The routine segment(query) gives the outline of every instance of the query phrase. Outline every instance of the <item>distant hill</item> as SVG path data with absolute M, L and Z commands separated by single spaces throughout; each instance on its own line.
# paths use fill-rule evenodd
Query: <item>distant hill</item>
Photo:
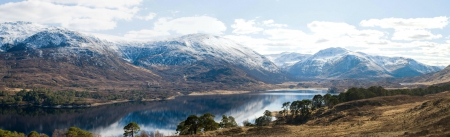
M 299 77 L 309 77 L 330 79 L 355 78 L 387 78 L 392 77 L 396 78 L 417 76 L 438 71 L 440 71 L 441 67 L 430 66 L 420 63 L 410 58 L 396 57 L 373 56 L 360 52 L 355 52 L 342 48 L 329 48 L 320 51 L 304 60 L 296 63 L 289 68 L 288 72 L 293 75 Z
M 296 63 L 299 62 L 303 61 L 311 56 L 310 54 L 304 54 L 292 52 L 282 52 L 284 53 L 276 54 L 271 54 L 265 55 L 265 56 L 281 69 L 283 69 L 284 70 L 289 68 Z
M 417 78 L 416 78 L 415 82 L 424 83 L 434 84 L 450 82 L 450 65 L 444 69 L 440 71 L 427 75 L 421 76 Z

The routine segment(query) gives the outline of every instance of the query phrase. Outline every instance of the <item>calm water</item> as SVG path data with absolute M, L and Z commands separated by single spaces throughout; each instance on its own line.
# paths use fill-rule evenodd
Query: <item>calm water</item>
M 234 95 L 216 95 L 194 96 L 180 96 L 173 100 L 157 102 L 143 102 L 125 103 L 82 109 L 46 109 L 33 107 L 17 108 L 1 108 L 0 113 L 0 128 L 3 129 L 28 133 L 34 130 L 51 135 L 54 129 L 64 129 L 72 126 L 76 126 L 104 136 L 117 135 L 123 134 L 123 127 L 131 121 L 138 123 L 142 130 L 151 131 L 160 130 L 166 135 L 171 135 L 175 133 L 176 125 L 188 116 L 192 114 L 202 114 L 209 112 L 216 115 L 216 121 L 220 121 L 222 114 L 234 116 L 239 125 L 245 120 L 253 120 L 257 117 L 261 116 L 265 110 L 280 110 L 283 102 L 306 99 L 310 99 L 317 94 L 326 94 L 326 91 L 318 90 L 283 90 L 281 91 L 272 91 L 261 93 L 254 93 Z

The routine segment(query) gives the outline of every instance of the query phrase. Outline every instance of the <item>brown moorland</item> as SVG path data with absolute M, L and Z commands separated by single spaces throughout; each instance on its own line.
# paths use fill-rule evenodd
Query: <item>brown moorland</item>
M 450 136 L 450 93 L 449 91 L 425 96 L 414 96 L 402 95 L 383 97 L 379 97 L 348 102 L 339 104 L 330 109 L 324 108 L 314 111 L 311 120 L 302 125 L 275 125 L 264 127 L 241 127 L 230 129 L 225 129 L 212 132 L 207 132 L 200 136 L 279 136 L 288 137 L 311 136 Z

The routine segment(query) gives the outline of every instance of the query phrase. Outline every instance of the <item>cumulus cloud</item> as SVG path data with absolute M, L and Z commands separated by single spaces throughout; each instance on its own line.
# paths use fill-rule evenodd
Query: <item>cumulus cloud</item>
M 138 0 L 133 0 L 129 3 L 124 1 L 116 0 L 111 2 L 106 0 L 94 1 L 81 0 L 81 1 L 70 0 L 66 1 L 46 0 L 28 0 L 30 1 L 12 2 L 0 5 L 0 15 L 2 15 L 0 22 L 28 21 L 46 24 L 59 24 L 63 27 L 85 31 L 100 30 L 108 30 L 116 27 L 116 21 L 121 20 L 131 20 L 133 17 L 139 10 L 136 6 L 142 1 Z
M 289 25 L 285 24 L 278 24 L 274 23 L 274 20 L 270 19 L 272 20 L 267 20 L 263 21 L 263 23 L 265 26 L 272 27 L 278 27 L 276 28 L 286 27 Z
M 315 33 L 321 33 L 328 34 L 339 35 L 349 33 L 356 31 L 355 27 L 346 23 L 327 22 L 319 21 L 314 21 L 308 24 L 307 25 L 310 30 Z
M 220 35 L 227 29 L 224 23 L 215 18 L 207 16 L 195 16 L 193 17 L 183 17 L 174 19 L 170 18 L 161 18 L 156 21 L 154 25 L 153 29 L 147 29 L 136 31 L 130 31 L 125 34 L 125 37 L 129 38 L 142 39 L 156 37 L 172 35 L 181 35 L 197 33 L 204 33 L 216 35 Z
M 146 21 L 151 20 L 155 18 L 157 14 L 152 12 L 151 11 L 148 15 L 144 16 L 135 16 L 139 19 L 144 20 Z
M 398 18 L 373 19 L 367 20 L 360 21 L 360 25 L 366 27 L 375 27 L 377 26 L 383 28 L 390 28 L 395 30 L 391 40 L 407 40 L 411 41 L 416 40 L 430 40 L 435 39 L 442 38 L 442 34 L 433 34 L 427 29 L 441 29 L 448 25 L 449 17 L 435 17 L 433 18 L 412 18 L 408 19 Z
M 170 33 L 166 31 L 159 31 L 151 30 L 143 29 L 145 30 L 134 31 L 130 31 L 125 34 L 124 37 L 134 39 L 150 39 L 155 37 L 166 36 L 170 35 Z
M 375 30 L 359 30 L 354 26 L 350 25 L 346 23 L 338 22 L 330 22 L 316 21 L 306 24 L 312 33 L 310 39 L 316 39 L 316 42 L 322 43 L 326 41 L 323 40 L 331 41 L 333 40 L 337 40 L 341 41 L 343 39 L 348 39 L 354 43 L 356 41 L 368 41 L 372 43 L 376 43 L 381 40 L 382 37 L 386 36 L 386 33 L 381 31 Z
M 360 22 L 360 25 L 366 27 L 375 27 L 377 26 L 383 28 L 392 28 L 397 30 L 402 29 L 437 29 L 437 28 L 441 29 L 447 26 L 449 18 L 447 17 L 435 17 L 433 18 L 409 18 L 411 19 L 395 18 L 375 19 L 364 20 Z
M 228 35 L 227 38 L 231 39 L 243 44 L 262 54 L 270 54 L 279 53 L 287 51 L 296 52 L 307 54 L 313 54 L 320 50 L 331 47 L 343 47 L 351 50 L 364 52 L 368 54 L 387 56 L 399 56 L 412 58 L 426 64 L 445 66 L 450 64 L 449 56 L 450 50 L 450 39 L 443 43 L 431 42 L 426 40 L 431 40 L 442 37 L 442 35 L 436 35 L 427 30 L 421 29 L 396 29 L 391 38 L 388 32 L 372 29 L 357 29 L 355 26 L 340 22 L 334 22 L 314 21 L 307 24 L 310 34 L 297 29 L 283 28 L 275 28 L 263 30 L 264 37 L 253 37 L 246 35 Z M 408 40 L 401 42 L 391 40 Z
M 430 32 L 431 31 L 423 30 L 397 30 L 393 35 L 392 39 L 395 40 L 429 40 L 441 38 L 442 36 L 441 34 L 435 35 Z
M 413 21 L 403 21 L 409 25 L 396 28 L 384 26 L 384 28 L 393 28 L 395 33 L 391 34 L 381 29 L 360 29 L 352 25 L 342 22 L 312 21 L 306 25 L 310 32 L 289 28 L 267 28 L 261 31 L 264 37 L 254 37 L 247 35 L 228 35 L 227 38 L 234 40 L 253 49 L 262 54 L 270 54 L 279 53 L 287 51 L 297 52 L 307 54 L 313 54 L 320 50 L 331 47 L 343 47 L 351 50 L 364 52 L 369 54 L 387 56 L 396 56 L 409 57 L 417 60 L 420 62 L 431 65 L 440 65 L 442 66 L 450 64 L 449 56 L 450 50 L 450 39 L 442 43 L 428 41 L 444 37 L 439 34 L 433 34 L 428 29 L 445 27 L 445 22 L 439 26 L 416 23 L 410 23 Z M 274 24 L 275 21 L 267 20 L 260 23 L 251 24 L 251 26 L 255 26 L 270 27 L 265 24 Z M 394 40 L 405 40 L 403 41 L 392 41 Z M 435 24 L 437 22 L 430 22 Z M 244 20 L 242 21 L 249 22 Z
M 236 34 L 255 34 L 264 30 L 263 28 L 255 27 L 255 21 L 253 20 L 246 21 L 243 19 L 235 19 L 235 24 L 232 24 L 231 27 L 235 30 L 231 31 Z
M 250 36 L 240 35 L 226 35 L 224 37 L 232 40 L 243 45 L 261 53 L 266 53 L 265 51 L 269 50 L 268 49 L 267 45 L 271 43 L 271 41 L 263 38 L 254 38 Z
M 307 35 L 303 32 L 299 30 L 287 29 L 268 29 L 270 30 L 266 30 L 265 29 L 264 34 L 271 36 L 268 38 L 273 39 L 296 39 L 305 38 Z
M 248 36 L 244 36 L 240 35 L 236 36 L 226 36 L 229 38 L 244 43 L 247 45 L 258 45 L 256 46 L 252 46 L 255 50 L 263 54 L 267 54 L 285 51 L 292 51 L 309 54 L 314 53 L 320 50 L 331 46 L 350 47 L 362 47 L 366 48 L 374 46 L 386 46 L 393 43 L 390 41 L 385 39 L 387 34 L 388 33 L 376 30 L 359 30 L 354 26 L 340 22 L 334 22 L 314 21 L 306 25 L 310 29 L 310 33 L 306 33 L 301 30 L 286 28 L 272 28 L 263 30 L 263 33 L 266 38 L 255 38 Z M 273 24 L 274 20 L 266 20 L 260 25 L 269 24 Z
M 183 17 L 174 19 L 168 18 L 162 18 L 158 19 L 158 21 L 154 23 L 154 30 L 163 32 L 172 31 L 176 32 L 176 33 L 184 35 L 184 34 L 203 33 L 214 34 L 218 35 L 222 34 L 222 32 L 226 30 L 226 27 L 224 23 L 215 18 L 207 16 L 196 16 L 194 17 Z
M 134 6 L 138 5 L 143 1 L 141 0 L 99 0 L 34 0 L 37 1 L 41 1 L 54 3 L 58 4 L 73 5 L 90 7 L 105 8 L 125 8 Z

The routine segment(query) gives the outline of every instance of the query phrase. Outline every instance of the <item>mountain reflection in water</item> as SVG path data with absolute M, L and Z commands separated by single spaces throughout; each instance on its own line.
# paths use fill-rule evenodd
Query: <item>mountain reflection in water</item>
M 242 121 L 247 120 L 253 120 L 257 117 L 261 116 L 265 110 L 280 110 L 283 102 L 306 99 L 310 99 L 317 94 L 326 94 L 326 91 L 318 90 L 283 90 L 279 91 L 273 91 L 261 93 L 255 93 L 232 95 L 215 95 L 193 96 L 181 96 L 172 100 L 156 102 L 139 102 L 125 103 L 81 109 L 49 109 L 32 107 L 16 108 L 0 108 L 0 128 L 3 129 L 28 133 L 34 130 L 51 135 L 54 129 L 62 129 L 74 126 L 105 136 L 114 135 L 121 135 L 123 132 L 123 127 L 131 121 L 138 123 L 142 130 L 151 131 L 159 130 L 167 135 L 175 134 L 176 125 L 192 114 L 200 115 L 208 112 L 216 115 L 216 121 L 220 121 L 222 115 L 230 115 L 235 117 L 237 123 L 241 125 Z

